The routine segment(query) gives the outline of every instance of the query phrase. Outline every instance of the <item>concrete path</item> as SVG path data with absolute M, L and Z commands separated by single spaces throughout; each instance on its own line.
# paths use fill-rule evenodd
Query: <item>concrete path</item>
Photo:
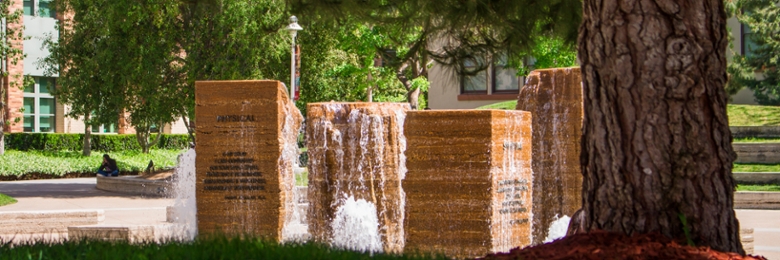
M 96 178 L 79 178 L 77 179 L 64 179 L 25 181 L 0 182 L 0 192 L 15 198 L 19 201 L 15 204 L 0 207 L 0 211 L 24 211 L 101 209 L 105 211 L 105 220 L 102 225 L 146 225 L 163 224 L 166 220 L 166 207 L 173 204 L 174 199 L 137 196 L 114 193 L 95 189 Z M 780 210 L 735 210 L 742 228 L 754 228 L 754 236 L 755 254 L 764 256 L 770 259 L 780 259 Z
M 172 199 L 137 196 L 114 193 L 95 189 L 97 178 L 78 178 L 76 179 L 64 179 L 0 182 L 0 192 L 13 197 L 19 201 L 14 204 L 0 207 L 0 211 L 30 211 L 53 210 L 74 210 L 101 209 L 105 211 L 104 225 L 150 225 L 164 223 L 166 219 L 166 207 L 174 204 Z
M 754 254 L 764 256 L 768 259 L 780 259 L 780 210 L 735 210 L 741 228 L 754 228 Z

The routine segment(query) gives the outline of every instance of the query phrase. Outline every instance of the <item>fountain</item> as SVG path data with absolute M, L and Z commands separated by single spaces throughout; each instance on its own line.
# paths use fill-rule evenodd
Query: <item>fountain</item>
M 401 252 L 404 246 L 403 209 L 404 193 L 400 185 L 405 173 L 404 151 L 406 146 L 403 131 L 405 112 L 410 109 L 409 104 L 393 103 L 309 103 L 307 109 L 307 143 L 309 159 L 309 229 L 314 241 L 352 250 L 379 252 Z
M 196 234 L 253 235 L 282 242 L 312 240 L 337 247 L 361 251 L 399 253 L 403 252 L 442 253 L 450 257 L 477 257 L 557 238 L 565 229 L 570 215 L 579 208 L 581 178 L 577 151 L 582 113 L 579 69 L 535 70 L 521 93 L 517 109 L 531 111 L 462 110 L 410 111 L 406 103 L 310 103 L 307 108 L 308 188 L 296 188 L 293 171 L 297 166 L 297 137 L 302 118 L 279 81 L 205 81 L 196 83 L 197 155 L 188 153 L 185 157 L 196 164 L 194 179 L 197 210 L 176 210 L 173 215 L 190 222 L 197 217 L 197 229 L 185 229 L 183 237 L 191 238 Z M 308 212 L 295 205 L 304 199 L 295 191 L 308 189 Z M 187 208 L 188 202 L 183 200 L 177 208 Z
M 531 244 L 532 193 L 531 146 L 531 114 L 523 111 L 475 110 L 408 111 L 404 134 L 407 139 L 406 157 L 408 172 L 403 182 L 406 200 L 404 227 L 406 231 L 406 252 L 444 253 L 447 257 L 470 258 L 483 256 L 489 253 L 506 252 L 513 248 Z
M 543 243 L 553 222 L 568 218 L 581 207 L 582 176 L 580 168 L 580 144 L 583 113 L 581 77 L 579 68 L 558 68 L 554 69 L 534 70 L 528 77 L 527 83 L 521 91 L 516 109 L 530 112 L 533 116 L 533 171 L 535 176 L 533 184 L 534 196 L 532 205 L 534 214 L 533 225 L 534 244 Z
M 279 81 L 196 81 L 196 99 L 197 145 L 195 190 L 197 209 L 197 225 L 199 235 L 221 234 L 228 235 L 248 235 L 279 241 L 295 240 L 301 231 L 290 227 L 295 221 L 294 182 L 293 167 L 298 163 L 295 142 L 302 118 Z

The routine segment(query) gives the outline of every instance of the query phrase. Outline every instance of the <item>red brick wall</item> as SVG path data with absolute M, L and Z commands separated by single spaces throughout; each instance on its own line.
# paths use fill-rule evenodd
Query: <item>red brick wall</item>
M 10 59 L 5 61 L 8 66 L 9 76 L 4 80 L 5 84 L 2 87 L 6 88 L 8 96 L 8 108 L 7 112 L 8 118 L 12 125 L 6 127 L 5 131 L 14 132 L 23 132 L 23 114 L 18 111 L 23 107 L 23 89 L 19 88 L 22 86 L 23 79 L 22 77 L 24 70 L 24 66 L 23 61 L 20 57 L 19 60 L 15 66 L 11 63 Z M 23 0 L 12 0 L 11 12 L 23 8 Z M 23 19 L 17 24 L 8 24 L 8 28 L 13 28 L 21 31 L 23 27 Z M 23 41 L 21 40 L 11 42 L 17 47 L 21 49 L 23 48 Z M 16 118 L 21 120 L 17 123 L 13 123 Z

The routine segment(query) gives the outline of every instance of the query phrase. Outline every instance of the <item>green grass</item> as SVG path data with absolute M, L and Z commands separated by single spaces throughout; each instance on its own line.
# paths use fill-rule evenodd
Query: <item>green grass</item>
M 7 195 L 0 193 L 0 206 L 3 206 L 15 203 L 17 202 L 17 200 Z
M 151 243 L 147 244 L 133 245 L 123 242 L 109 242 L 93 241 L 67 242 L 60 244 L 44 244 L 12 245 L 0 243 L 0 259 L 55 259 L 59 260 L 78 259 L 88 260 L 93 259 L 107 260 L 116 259 L 274 259 L 434 259 L 408 255 L 374 254 L 335 249 L 310 243 L 304 244 L 290 244 L 284 245 L 252 239 L 240 239 L 213 238 L 209 239 L 200 239 L 190 243 L 179 243 L 175 242 L 160 244 Z
M 727 110 L 729 121 L 729 125 L 734 126 L 780 126 L 780 106 L 741 105 L 728 105 Z M 496 103 L 479 107 L 476 109 L 501 109 L 514 110 L 517 103 L 516 99 L 511 101 L 508 101 Z
M 769 138 L 749 137 L 746 137 L 742 138 L 734 138 L 733 142 L 736 143 L 761 143 L 765 142 L 770 143 L 776 143 L 780 142 L 780 138 Z
M 738 185 L 737 187 L 737 191 L 763 191 L 776 192 L 780 192 L 780 185 Z
M 296 175 L 295 176 L 295 185 L 298 186 L 308 186 L 308 170 Z
M 0 176 L 19 176 L 27 174 L 34 174 L 51 175 L 54 177 L 62 176 L 69 173 L 90 173 L 95 172 L 102 162 L 102 153 L 93 152 L 89 157 L 82 156 L 80 152 L 63 151 L 59 152 L 24 151 L 8 150 L 4 155 L 0 156 Z M 156 168 L 168 168 L 176 165 L 176 157 L 184 151 L 178 150 L 151 150 L 149 154 L 144 154 L 138 151 L 111 152 L 109 155 L 116 160 L 121 172 L 139 172 L 144 170 L 147 166 L 150 160 L 153 160 Z
M 741 105 L 729 105 L 728 107 L 729 125 L 734 126 L 776 126 L 780 125 L 780 107 L 774 106 Z
M 732 172 L 780 172 L 780 165 L 778 164 L 739 164 L 735 163 Z
M 476 109 L 498 109 L 509 110 L 513 110 L 515 109 L 517 104 L 517 100 L 509 100 L 511 101 L 506 101 L 492 104 L 479 107 Z

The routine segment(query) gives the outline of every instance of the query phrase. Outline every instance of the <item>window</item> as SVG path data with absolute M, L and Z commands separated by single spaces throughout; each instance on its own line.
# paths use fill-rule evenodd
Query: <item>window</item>
M 474 75 L 463 75 L 461 78 L 461 94 L 487 94 L 487 70 L 483 70 L 478 72 Z M 464 67 L 468 70 L 475 69 L 479 66 L 476 61 L 468 60 L 464 62 Z
M 92 130 L 91 128 L 92 133 L 117 133 L 117 131 L 116 124 L 108 124 L 110 125 L 106 125 L 92 126 Z
M 494 60 L 493 64 L 486 69 L 474 75 L 465 75 L 461 76 L 461 94 L 511 94 L 518 93 L 520 78 L 516 75 L 517 73 L 516 69 L 507 66 L 506 58 L 502 57 Z M 463 65 L 468 69 L 475 69 L 479 66 L 474 62 L 467 61 Z M 488 93 L 488 86 L 490 86 L 490 93 Z M 491 80 L 487 81 L 489 77 Z
M 745 25 L 746 24 L 741 24 L 741 39 L 742 45 L 741 43 L 742 48 L 741 52 L 743 56 L 751 56 L 753 53 L 759 46 L 752 38 L 753 33 L 752 32 L 749 26 Z
M 34 77 L 35 83 L 31 86 L 27 86 L 24 90 L 24 102 L 23 107 L 24 111 L 23 120 L 23 128 L 24 132 L 54 132 L 55 126 L 55 100 L 51 93 L 55 86 L 54 78 Z
M 493 84 L 492 93 L 518 93 L 519 89 L 519 79 L 517 75 L 517 70 L 513 68 L 507 66 L 506 56 L 500 58 L 494 63 L 493 67 Z
M 39 12 L 38 16 L 45 17 L 56 18 L 56 14 L 52 0 L 39 0 L 39 7 L 38 12 Z
M 23 9 L 24 15 L 33 16 L 34 14 L 34 0 L 24 0 L 23 3 Z

